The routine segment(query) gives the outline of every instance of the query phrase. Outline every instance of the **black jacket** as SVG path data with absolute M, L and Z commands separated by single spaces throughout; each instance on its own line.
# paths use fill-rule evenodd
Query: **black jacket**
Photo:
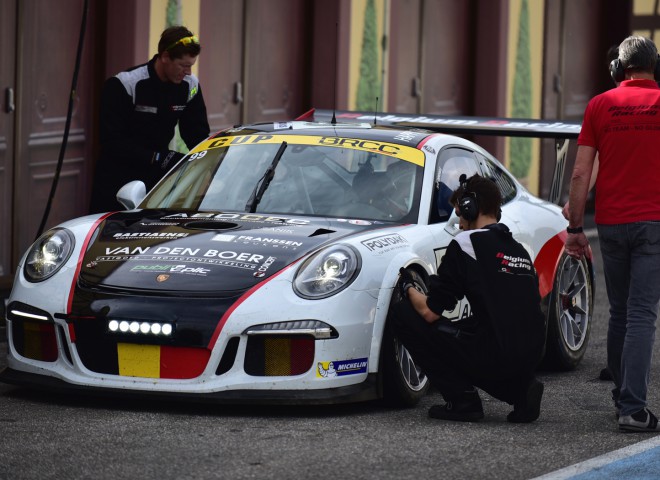
M 466 321 L 467 328 L 479 335 L 491 336 L 496 341 L 504 361 L 516 364 L 520 362 L 535 364 L 543 357 L 546 332 L 546 322 L 540 307 L 540 297 L 535 269 L 528 253 L 522 245 L 515 240 L 505 224 L 493 224 L 481 229 L 461 232 L 450 243 L 438 269 L 437 276 L 432 276 L 429 288 L 428 308 L 440 315 L 444 310 L 453 310 L 460 299 L 466 297 L 471 306 L 473 317 Z
M 181 84 L 160 81 L 154 69 L 156 56 L 148 63 L 132 68 L 106 80 L 101 95 L 100 118 L 100 158 L 97 163 L 92 199 L 92 213 L 120 208 L 114 197 L 118 189 L 130 180 L 143 180 L 149 190 L 166 172 L 153 162 L 155 152 L 167 152 L 169 143 L 174 135 L 175 127 L 178 121 L 181 137 L 190 149 L 210 135 L 206 109 L 199 81 L 194 75 L 186 76 Z

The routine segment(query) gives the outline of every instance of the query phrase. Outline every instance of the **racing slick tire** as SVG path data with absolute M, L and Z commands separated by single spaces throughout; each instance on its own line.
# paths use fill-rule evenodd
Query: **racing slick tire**
M 559 261 L 555 276 L 553 288 L 548 307 L 548 334 L 546 344 L 546 352 L 541 366 L 545 369 L 565 371 L 574 369 L 580 362 L 586 351 L 591 329 L 591 318 L 593 310 L 594 291 L 590 265 L 584 257 L 579 260 L 574 259 L 563 253 Z
M 411 407 L 416 405 L 426 394 L 430 386 L 430 380 L 415 363 L 410 354 L 399 340 L 395 336 L 389 315 L 384 330 L 380 362 L 380 367 L 383 397 L 384 403 L 393 407 Z M 408 270 L 413 279 L 415 288 L 427 294 L 427 288 L 421 276 L 413 270 Z M 394 290 L 390 304 L 390 307 L 402 300 L 398 284 Z

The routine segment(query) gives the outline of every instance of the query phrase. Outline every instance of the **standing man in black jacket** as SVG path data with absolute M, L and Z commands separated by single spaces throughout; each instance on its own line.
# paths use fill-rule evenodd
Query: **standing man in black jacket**
M 205 105 L 198 78 L 190 72 L 201 50 L 198 38 L 189 30 L 181 25 L 167 28 L 162 34 L 158 46 L 158 53 L 147 63 L 117 74 L 106 81 L 101 94 L 100 123 L 100 158 L 97 163 L 90 210 L 94 213 L 122 208 L 115 196 L 120 187 L 132 180 L 143 180 L 148 190 L 174 165 L 182 158 L 184 154 L 168 149 L 178 122 L 181 137 L 189 149 L 193 147 L 209 135 L 209 127 Z
M 477 387 L 515 407 L 506 420 L 516 423 L 532 422 L 538 418 L 544 385 L 535 378 L 534 372 L 544 353 L 546 325 L 540 306 L 538 280 L 533 263 L 526 249 L 514 239 L 506 225 L 499 223 L 501 195 L 494 181 L 476 175 L 468 179 L 462 174 L 460 187 L 453 194 L 450 200 L 460 218 L 461 232 L 449 243 L 436 275 L 431 276 L 428 296 L 413 288 L 411 275 L 402 269 L 401 285 L 403 300 L 395 307 L 393 316 L 395 333 L 444 398 L 447 404 L 431 406 L 429 417 L 457 421 L 476 421 L 484 418 L 484 414 Z M 469 301 L 472 314 L 456 323 L 442 317 L 443 311 L 452 311 L 459 300 L 465 297 Z

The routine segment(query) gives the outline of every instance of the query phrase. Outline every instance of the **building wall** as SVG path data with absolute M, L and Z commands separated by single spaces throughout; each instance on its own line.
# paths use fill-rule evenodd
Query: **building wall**
M 203 51 L 195 68 L 202 83 L 213 128 L 218 129 L 235 123 L 292 119 L 312 107 L 351 109 L 357 105 L 367 6 L 374 9 L 372 67 L 376 74 L 376 91 L 366 91 L 367 108 L 388 111 L 395 107 L 409 113 L 444 113 L 454 115 L 504 116 L 514 112 L 521 10 L 526 3 L 529 19 L 529 110 L 534 117 L 579 119 L 588 99 L 611 85 L 602 57 L 607 48 L 633 31 L 660 40 L 660 6 L 653 0 L 408 0 L 92 0 L 79 95 L 75 105 L 74 139 L 68 148 L 65 176 L 54 200 L 55 210 L 49 224 L 86 213 L 97 148 L 98 97 L 103 79 L 131 66 L 147 61 L 156 51 L 157 40 L 165 25 L 168 5 L 180 6 L 181 22 L 200 35 Z M 1 150 L 0 168 L 5 202 L 0 219 L 0 280 L 10 280 L 20 257 L 34 237 L 49 191 L 66 104 L 83 1 L 0 0 L 0 29 L 17 34 L 3 37 L 0 53 L 3 63 L 0 90 L 15 88 L 16 111 L 4 114 L 0 127 Z M 521 176 L 531 190 L 545 196 L 554 160 L 554 146 L 531 146 L 531 162 Z M 511 167 L 507 146 L 491 137 L 477 140 Z M 37 72 L 48 72 L 49 80 L 41 85 Z

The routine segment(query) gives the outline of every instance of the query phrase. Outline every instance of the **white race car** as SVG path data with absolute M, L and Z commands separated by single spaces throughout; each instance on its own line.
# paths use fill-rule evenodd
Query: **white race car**
M 389 307 L 398 300 L 399 268 L 412 270 L 421 288 L 435 271 L 448 244 L 458 231 L 458 220 L 448 200 L 461 174 L 480 174 L 496 181 L 504 199 L 501 219 L 530 253 L 540 278 L 540 291 L 548 320 L 547 362 L 560 370 L 572 368 L 580 361 L 588 343 L 593 297 L 591 258 L 575 261 L 562 252 L 566 223 L 558 206 L 534 197 L 485 150 L 463 138 L 412 127 L 399 128 L 363 123 L 338 123 L 334 118 L 329 122 L 298 121 L 240 126 L 217 133 L 193 149 L 146 196 L 142 182 L 130 182 L 117 195 L 128 210 L 68 220 L 40 237 L 22 258 L 7 307 L 8 365 L 0 375 L 0 380 L 17 385 L 104 394 L 136 394 L 237 403 L 333 403 L 384 398 L 397 405 L 414 405 L 428 389 L 428 380 L 393 335 L 388 324 Z M 457 322 L 470 315 L 470 305 L 464 301 L 444 316 Z M 493 128 L 505 134 L 501 121 Z

